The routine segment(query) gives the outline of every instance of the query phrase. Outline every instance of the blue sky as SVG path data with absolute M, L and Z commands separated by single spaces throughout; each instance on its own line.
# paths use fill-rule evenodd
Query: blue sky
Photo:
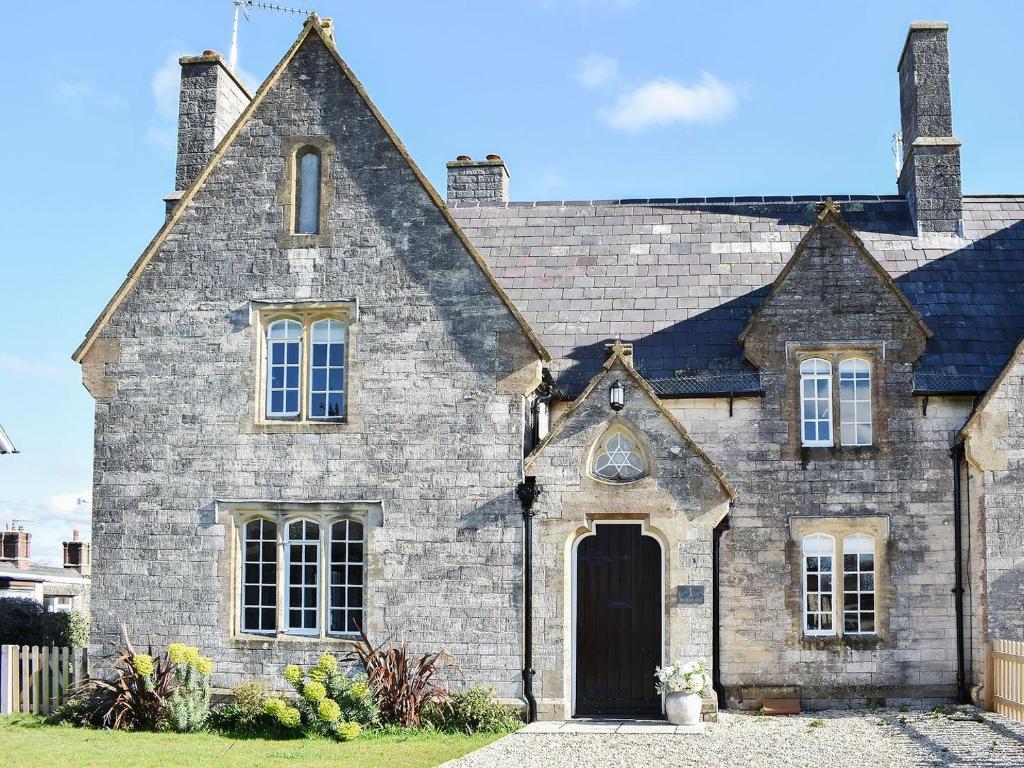
M 962 140 L 966 193 L 1024 192 L 1024 155 L 1018 145 L 1024 102 L 1015 96 L 1024 63 L 1017 40 L 1024 21 L 1024 4 L 1013 2 L 740 3 L 639 0 L 542 0 L 395 2 L 313 2 L 320 15 L 333 17 L 340 50 L 435 185 L 443 191 L 445 162 L 460 154 L 500 153 L 509 164 L 513 200 L 749 194 L 894 193 L 896 184 L 890 137 L 899 127 L 896 64 L 909 20 L 923 18 L 950 20 L 955 134 Z M 72 527 L 87 528 L 91 477 L 93 404 L 69 355 L 162 221 L 162 197 L 173 190 L 178 56 L 211 48 L 229 53 L 232 0 L 114 1 L 50 0 L 44 13 L 31 3 L 7 4 L 2 28 L 4 116 L 0 132 L 5 183 L 0 188 L 0 283 L 5 311 L 0 333 L 0 421 L 22 453 L 0 458 L 0 521 L 29 518 L 38 559 L 53 561 Z M 303 18 L 256 10 L 241 26 L 239 64 L 243 78 L 256 86 L 293 42 Z

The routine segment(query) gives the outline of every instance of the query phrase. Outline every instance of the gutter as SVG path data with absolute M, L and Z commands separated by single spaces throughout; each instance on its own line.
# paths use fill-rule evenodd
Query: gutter
M 965 704 L 970 702 L 967 686 L 965 662 L 964 611 L 964 597 L 962 551 L 962 519 L 961 469 L 963 464 L 965 451 L 963 442 L 957 442 L 950 451 L 953 472 L 954 516 L 954 585 L 953 589 L 956 626 L 957 678 L 957 703 Z
M 523 558 L 523 663 L 522 675 L 524 697 L 527 704 L 527 723 L 533 723 L 537 717 L 537 704 L 533 692 L 533 680 L 534 676 L 532 643 L 533 627 L 533 586 L 532 582 L 533 572 L 532 564 L 534 503 L 542 491 L 542 486 L 538 485 L 535 477 L 529 476 L 517 486 L 516 492 L 523 509 L 523 539 L 524 543 Z

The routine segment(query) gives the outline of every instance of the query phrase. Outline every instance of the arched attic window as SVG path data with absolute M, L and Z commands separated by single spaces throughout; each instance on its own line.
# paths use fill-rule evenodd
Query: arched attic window
M 320 229 L 321 158 L 319 151 L 311 147 L 306 147 L 299 150 L 296 157 L 296 180 L 294 196 L 295 202 L 295 234 L 318 234 Z
M 636 480 L 648 474 L 647 463 L 640 449 L 638 439 L 623 427 L 612 427 L 601 439 L 594 452 L 591 471 L 594 476 L 610 482 L 628 482 Z

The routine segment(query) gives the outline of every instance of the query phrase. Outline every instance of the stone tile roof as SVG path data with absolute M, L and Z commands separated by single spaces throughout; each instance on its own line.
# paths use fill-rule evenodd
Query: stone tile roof
M 617 336 L 634 343 L 636 365 L 661 396 L 759 391 L 758 373 L 744 360 L 737 338 L 772 282 L 814 220 L 820 196 L 803 196 L 540 202 L 489 205 L 455 204 L 452 212 L 504 288 L 552 353 L 555 378 L 569 396 L 579 391 L 605 361 L 604 345 Z M 915 236 L 906 203 L 902 197 L 833 195 L 846 221 L 922 315 L 934 334 L 916 369 L 916 389 L 922 392 L 981 392 L 990 385 L 1024 333 L 1024 196 L 964 198 L 964 237 L 923 240 Z

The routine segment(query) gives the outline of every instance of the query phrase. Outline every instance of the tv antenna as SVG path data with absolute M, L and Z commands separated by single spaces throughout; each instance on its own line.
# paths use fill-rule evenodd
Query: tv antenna
M 249 20 L 249 9 L 259 9 L 299 15 L 308 15 L 314 11 L 300 8 L 293 8 L 271 3 L 259 2 L 255 0 L 233 0 L 234 12 L 231 47 L 230 52 L 230 65 L 232 70 L 236 69 L 238 50 L 237 44 L 240 10 L 244 15 Z

